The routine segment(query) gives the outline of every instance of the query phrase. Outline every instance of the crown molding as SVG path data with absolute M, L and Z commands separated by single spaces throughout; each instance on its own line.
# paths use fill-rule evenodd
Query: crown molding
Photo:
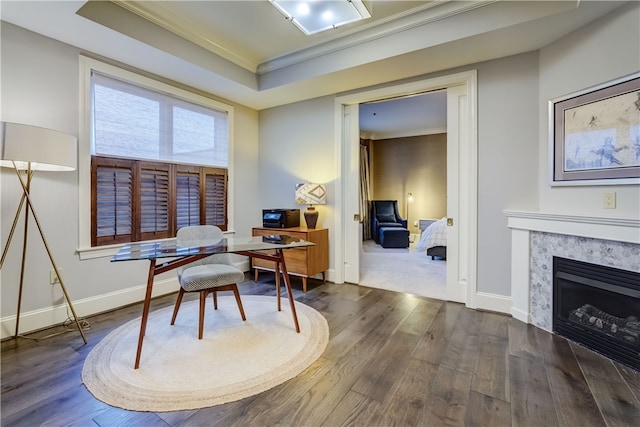
M 444 2 L 431 2 L 420 8 L 417 8 L 379 20 L 373 23 L 360 26 L 349 32 L 344 32 L 340 38 L 275 58 L 258 65 L 257 70 L 258 75 L 265 74 L 303 62 L 329 55 L 342 50 L 350 48 L 399 33 L 472 10 L 500 1 L 498 0 L 487 0 L 471 2 L 452 2 L 448 0 Z

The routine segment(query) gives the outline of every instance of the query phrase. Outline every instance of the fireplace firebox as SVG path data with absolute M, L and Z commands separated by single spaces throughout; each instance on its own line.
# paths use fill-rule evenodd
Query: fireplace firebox
M 640 273 L 558 257 L 553 257 L 553 328 L 554 332 L 640 371 Z

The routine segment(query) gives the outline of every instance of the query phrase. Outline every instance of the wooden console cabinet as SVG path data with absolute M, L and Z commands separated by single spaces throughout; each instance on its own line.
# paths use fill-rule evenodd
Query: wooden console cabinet
M 295 227 L 291 228 L 252 228 L 252 236 L 283 235 L 304 240 L 315 243 L 315 246 L 300 248 L 293 248 L 284 250 L 284 254 L 287 271 L 290 275 L 301 276 L 303 283 L 303 290 L 306 294 L 307 286 L 307 278 L 317 274 L 322 273 L 323 284 L 326 282 L 326 278 L 325 273 L 329 266 L 329 252 L 328 229 L 308 229 L 305 227 Z M 253 257 L 252 262 L 256 282 L 260 270 L 269 271 L 275 271 L 275 263 Z

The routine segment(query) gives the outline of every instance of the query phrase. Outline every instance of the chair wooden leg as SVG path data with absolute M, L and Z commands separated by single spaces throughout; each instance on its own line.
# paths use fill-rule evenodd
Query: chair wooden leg
M 213 290 L 213 297 L 214 309 L 216 310 L 218 309 L 217 300 L 217 294 L 216 290 Z
M 170 324 L 173 325 L 177 316 L 178 311 L 181 304 L 181 302 L 185 292 L 183 288 L 181 287 L 178 294 L 175 306 L 174 307 L 173 315 Z
M 200 294 L 199 316 L 199 334 L 197 338 L 202 339 L 203 335 L 204 323 L 205 305 L 206 301 L 207 291 L 201 291 Z
M 237 286 L 237 284 L 233 284 L 232 286 L 232 290 L 234 294 L 240 313 L 243 321 L 246 321 L 246 319 L 242 304 Z

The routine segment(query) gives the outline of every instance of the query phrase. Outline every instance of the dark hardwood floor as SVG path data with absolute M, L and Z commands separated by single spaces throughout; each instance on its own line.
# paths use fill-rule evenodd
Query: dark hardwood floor
M 330 343 L 321 358 L 299 376 L 266 392 L 239 401 L 200 410 L 158 413 L 132 412 L 109 406 L 93 398 L 81 383 L 81 371 L 86 355 L 106 334 L 127 321 L 140 316 L 142 306 L 138 304 L 88 318 L 91 326 L 86 332 L 89 344 L 84 346 L 77 331 L 37 341 L 24 338 L 5 340 L 1 348 L 1 426 L 331 426 L 567 426 L 640 426 L 640 373 L 559 337 L 500 314 L 470 310 L 459 304 L 351 285 L 322 284 L 309 280 L 310 291 L 302 295 L 300 279 L 293 279 L 296 300 L 319 310 L 327 319 L 330 329 Z M 240 286 L 241 293 L 275 295 L 272 275 L 263 274 L 258 285 L 249 280 Z M 153 300 L 152 309 L 174 304 L 175 294 Z M 54 329 L 33 334 L 39 336 L 50 334 Z

